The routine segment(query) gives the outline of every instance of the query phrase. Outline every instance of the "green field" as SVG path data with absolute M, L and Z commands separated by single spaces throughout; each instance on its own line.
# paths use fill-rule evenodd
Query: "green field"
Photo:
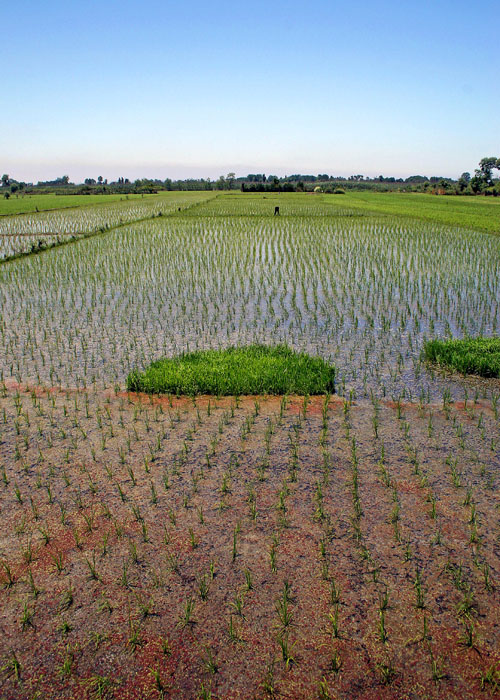
M 311 210 L 318 210 L 318 201 L 337 212 L 346 209 L 359 213 L 376 213 L 380 215 L 404 216 L 451 226 L 456 226 L 495 233 L 500 233 L 500 202 L 499 198 L 441 196 L 413 193 L 348 192 L 344 195 L 322 195 L 307 193 L 285 194 L 249 194 L 241 195 L 237 191 L 229 193 L 161 192 L 157 195 L 55 195 L 51 194 L 41 195 L 12 196 L 8 201 L 0 197 L 0 216 L 19 214 L 93 205 L 104 205 L 112 203 L 138 199 L 153 202 L 159 198 L 180 196 L 193 197 L 210 195 L 227 200 L 228 196 L 265 202 L 280 204 L 282 201 L 285 207 L 282 213 L 286 213 L 287 206 L 291 203 L 294 212 L 297 202 L 303 212 L 305 207 Z M 238 205 L 233 204 L 232 213 L 237 214 Z
M 67 208 L 86 206 L 97 204 L 108 204 L 114 202 L 124 201 L 138 199 L 151 199 L 162 195 L 140 194 L 136 194 L 76 195 L 34 194 L 16 196 L 15 194 L 8 199 L 0 196 L 0 216 L 4 216 L 34 212 L 48 211 Z
M 108 201 L 101 198 L 98 203 L 85 206 L 73 207 L 37 212 L 27 212 L 21 215 L 4 216 L 0 218 L 0 261 L 39 252 L 74 240 L 104 232 L 131 222 L 169 215 L 180 210 L 184 212 L 195 205 L 215 196 L 211 193 L 189 192 L 166 192 L 161 195 L 153 195 L 148 197 L 131 199 L 123 198 L 118 201 Z
M 455 227 L 500 234 L 500 198 L 444 196 L 421 194 L 362 192 L 347 192 L 343 195 L 333 195 L 314 193 L 253 193 L 242 194 L 234 192 L 218 194 L 209 211 L 212 215 L 272 215 L 276 204 L 280 207 L 280 216 L 329 216 L 348 215 L 355 216 L 402 217 Z
M 325 202 L 340 199 L 344 201 L 345 206 L 361 211 L 368 211 L 386 215 L 412 217 L 431 222 L 440 223 L 449 226 L 455 226 L 500 234 L 500 198 L 443 196 L 414 193 L 412 194 L 398 193 L 353 192 L 343 195 L 324 195 Z

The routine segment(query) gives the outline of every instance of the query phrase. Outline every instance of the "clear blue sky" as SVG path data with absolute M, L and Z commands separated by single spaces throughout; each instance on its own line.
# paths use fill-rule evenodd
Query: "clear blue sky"
M 341 0 L 268 0 L 199 2 L 87 0 L 28 1 L 2 3 L 0 11 L 2 69 L 1 92 L 3 123 L 0 132 L 0 171 L 30 181 L 66 174 L 78 181 L 86 177 L 177 177 L 256 172 L 281 175 L 293 172 L 406 176 L 412 174 L 457 176 L 464 170 L 472 171 L 481 157 L 500 154 L 500 3 L 496 0 L 419 0 Z

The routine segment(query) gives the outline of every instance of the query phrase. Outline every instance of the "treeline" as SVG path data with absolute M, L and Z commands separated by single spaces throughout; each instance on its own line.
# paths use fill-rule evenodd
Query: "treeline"
M 83 183 L 75 184 L 65 175 L 50 181 L 40 181 L 35 184 L 17 181 L 6 174 L 2 176 L 0 190 L 6 198 L 14 195 L 51 193 L 60 194 L 135 194 L 156 193 L 160 191 L 240 190 L 244 192 L 301 192 L 312 191 L 340 194 L 348 190 L 361 190 L 419 192 L 450 195 L 500 195 L 500 179 L 494 176 L 494 171 L 500 171 L 500 157 L 484 157 L 480 162 L 472 177 L 469 172 L 465 172 L 457 179 L 435 176 L 414 175 L 406 178 L 385 177 L 381 175 L 373 178 L 359 174 L 347 177 L 324 174 L 312 175 L 297 174 L 281 177 L 260 173 L 237 177 L 235 173 L 230 173 L 215 180 L 208 178 L 173 180 L 167 177 L 166 180 L 142 178 L 133 181 L 125 177 L 120 177 L 115 181 L 110 182 L 102 176 L 86 178 Z

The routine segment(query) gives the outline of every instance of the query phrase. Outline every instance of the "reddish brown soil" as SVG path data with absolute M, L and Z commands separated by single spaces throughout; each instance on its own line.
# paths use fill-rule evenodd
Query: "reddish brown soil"
M 325 411 L 323 397 L 289 399 L 285 408 L 279 399 L 220 399 L 177 400 L 8 385 L 0 399 L 0 698 L 180 698 L 395 699 L 500 697 L 500 458 L 500 422 L 487 402 L 433 406 L 359 403 L 350 407 L 335 397 Z M 189 620 L 184 613 L 190 599 L 194 607 Z M 245 572 L 250 572 L 253 587 L 247 588 Z M 282 612 L 285 597 L 289 618 Z

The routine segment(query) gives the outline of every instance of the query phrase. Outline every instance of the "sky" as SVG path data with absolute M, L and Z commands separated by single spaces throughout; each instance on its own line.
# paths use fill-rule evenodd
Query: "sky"
M 62 0 L 21 0 L 0 5 L 1 108 L 0 169 L 16 179 L 34 182 L 67 174 L 78 183 L 86 177 L 214 178 L 232 171 L 239 175 L 256 172 L 283 175 L 297 173 L 406 177 L 415 174 L 457 177 L 464 171 L 473 171 L 481 157 L 500 154 L 500 77 L 498 33 L 500 25 L 499 0 L 419 0 L 313 0 L 198 1 Z

